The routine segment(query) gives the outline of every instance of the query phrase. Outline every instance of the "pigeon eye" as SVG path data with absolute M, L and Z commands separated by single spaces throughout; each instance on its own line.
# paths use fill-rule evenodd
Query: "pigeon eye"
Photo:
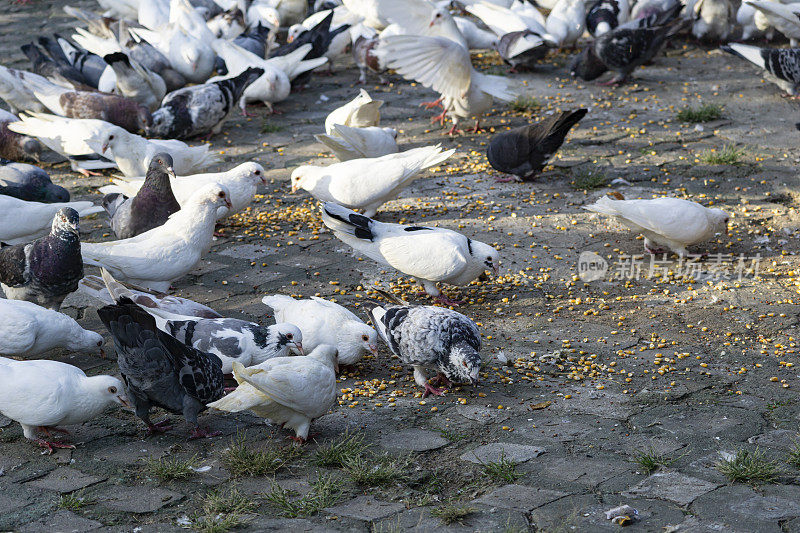
M 97 346 L 102 346 L 103 342 L 104 341 L 98 341 L 97 344 Z
M 223 198 L 225 197 L 225 195 L 224 191 L 220 191 L 218 194 L 218 197 Z
M 257 176 L 261 175 L 261 171 L 259 170 L 257 170 L 253 173 Z
M 366 342 L 369 340 L 369 339 L 367 335 L 362 335 L 362 340 Z
M 112 386 L 108 388 L 109 393 L 114 394 L 118 393 L 117 392 L 117 388 L 113 386 Z
M 462 361 L 462 365 L 465 367 L 467 367 L 467 365 L 466 361 Z
M 116 137 L 113 134 L 109 136 L 109 141 L 114 139 Z
M 286 337 L 291 340 L 292 338 L 293 340 L 293 334 L 289 333 L 291 334 L 287 334 Z

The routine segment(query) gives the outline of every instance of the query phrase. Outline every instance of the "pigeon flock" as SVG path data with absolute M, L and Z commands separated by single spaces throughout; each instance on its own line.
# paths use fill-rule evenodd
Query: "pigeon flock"
M 454 383 L 477 385 L 481 366 L 481 334 L 475 321 L 451 308 L 461 304 L 445 296 L 440 285 L 464 286 L 500 269 L 500 254 L 493 246 L 451 229 L 381 222 L 381 207 L 456 152 L 439 144 L 406 149 L 396 130 L 380 126 L 382 103 L 363 90 L 329 114 L 317 139 L 340 161 L 326 166 L 302 165 L 287 170 L 292 192 L 303 190 L 320 202 L 319 216 L 326 227 L 355 253 L 417 280 L 435 305 L 372 302 L 368 324 L 346 307 L 321 298 L 299 299 L 280 294 L 263 296 L 277 323 L 268 326 L 223 316 L 204 304 L 168 294 L 172 284 L 192 271 L 211 247 L 220 221 L 247 208 L 266 179 L 263 166 L 252 161 L 218 172 L 207 171 L 219 162 L 211 144 L 196 144 L 198 138 L 213 142 L 232 114 L 263 103 L 268 112 L 338 63 L 349 62 L 359 69 L 358 83 L 395 76 L 429 88 L 434 99 L 425 107 L 442 109 L 432 120 L 453 123 L 447 135 L 459 134 L 463 122 L 472 120 L 477 133 L 480 116 L 525 94 L 513 72 L 537 69 L 554 49 L 576 49 L 568 72 L 588 82 L 611 72 L 605 84 L 624 84 L 639 66 L 653 61 L 672 36 L 686 31 L 766 70 L 783 90 L 796 96 L 800 82 L 800 48 L 761 48 L 728 40 L 783 35 L 794 43 L 800 39 L 800 8 L 768 0 L 744 0 L 737 12 L 729 0 L 554 0 L 463 0 L 434 2 L 427 0 L 100 0 L 97 11 L 63 8 L 77 20 L 73 35 L 48 34 L 22 47 L 30 70 L 0 66 L 0 126 L 0 288 L 0 387 L 0 413 L 22 424 L 24 435 L 50 450 L 67 445 L 50 438 L 55 426 L 83 423 L 115 404 L 131 407 L 150 433 L 167 431 L 171 425 L 150 419 L 153 406 L 184 416 L 194 438 L 216 435 L 199 424 L 198 415 L 205 411 L 249 412 L 294 431 L 296 441 L 306 441 L 311 423 L 335 405 L 339 367 L 355 365 L 367 354 L 379 355 L 379 337 L 412 373 L 425 395 L 440 395 Z M 628 201 L 619 195 L 603 197 L 584 209 L 613 217 L 643 236 L 646 252 L 688 254 L 687 248 L 727 231 L 728 213 L 675 197 Z M 551 114 L 522 127 L 495 133 L 486 144 L 486 157 L 503 181 L 534 181 L 589 110 L 581 108 Z M 114 343 L 121 380 L 110 376 L 88 376 L 72 365 L 28 358 L 55 348 L 104 356 L 102 335 L 85 329 L 59 310 L 65 298 L 78 289 L 103 303 L 97 313 Z M 86 176 L 113 169 L 112 183 L 99 188 L 103 202 L 72 201 L 68 190 L 52 183 L 46 171 L 34 165 L 47 153 Z M 114 240 L 80 242 L 79 218 L 98 213 L 107 219 Z M 471 50 L 494 50 L 510 68 L 508 75 L 485 74 L 474 67 Z

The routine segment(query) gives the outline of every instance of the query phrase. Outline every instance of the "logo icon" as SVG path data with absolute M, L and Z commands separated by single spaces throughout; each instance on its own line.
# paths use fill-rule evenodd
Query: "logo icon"
M 590 251 L 585 251 L 580 254 L 578 261 L 578 276 L 585 282 L 590 282 L 599 280 L 604 278 L 608 269 L 608 262 L 598 254 Z

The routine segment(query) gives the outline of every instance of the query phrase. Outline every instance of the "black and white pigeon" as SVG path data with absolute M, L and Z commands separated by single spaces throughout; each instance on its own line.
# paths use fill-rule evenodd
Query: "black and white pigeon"
M 20 134 L 9 129 L 8 124 L 20 121 L 17 116 L 0 108 L 0 158 L 3 158 L 14 161 L 38 161 L 42 150 L 42 145 L 38 140 L 32 137 Z
M 683 20 L 676 17 L 683 5 L 678 3 L 669 11 L 661 13 L 647 19 L 638 19 L 622 25 L 600 36 L 587 46 L 573 61 L 570 67 L 570 73 L 586 81 L 593 81 L 609 70 L 615 73 L 614 77 L 601 85 L 618 85 L 626 81 L 632 71 L 651 60 L 659 51 L 669 37 L 679 31 L 683 24 Z
M 443 384 L 448 388 L 452 382 L 476 384 L 479 380 L 481 339 L 477 325 L 463 314 L 447 309 L 431 306 L 394 305 L 384 307 L 377 305 L 370 310 L 372 320 L 379 334 L 388 345 L 392 353 L 398 356 L 402 362 L 413 365 L 415 382 L 425 390 L 423 397 L 433 394 L 442 395 L 444 391 L 433 385 Z M 435 368 L 440 374 L 428 384 L 425 368 Z
M 44 36 L 40 37 L 38 41 L 41 46 L 46 49 L 51 57 L 57 57 L 62 58 L 65 63 L 70 65 L 80 72 L 88 85 L 95 88 L 100 88 L 100 82 L 104 75 L 108 76 L 107 70 L 109 66 L 101 57 L 86 50 L 70 42 L 66 39 L 58 34 L 54 34 L 52 38 Z
M 791 96 L 797 96 L 800 91 L 800 48 L 760 48 L 755 46 L 738 43 L 730 43 L 726 46 L 721 46 L 722 50 L 749 61 L 767 72 L 767 78 Z
M 305 44 L 312 44 L 311 50 L 305 55 L 304 59 L 309 60 L 323 57 L 328 51 L 334 38 L 341 33 L 349 30 L 350 24 L 343 24 L 333 30 L 330 29 L 331 23 L 333 19 L 334 12 L 332 9 L 330 14 L 312 28 L 299 34 L 290 42 L 279 47 L 271 53 L 271 57 L 275 57 L 284 56 L 289 54 Z M 310 70 L 302 73 L 293 80 L 293 85 L 304 85 L 310 77 Z
M 0 194 L 14 197 L 23 200 L 47 203 L 68 202 L 70 198 L 69 192 L 63 187 L 53 184 L 48 174 L 41 168 L 23 163 L 16 163 L 0 157 Z
M 122 239 L 133 237 L 156 227 L 163 225 L 172 214 L 180 210 L 180 205 L 174 195 L 169 179 L 176 177 L 173 167 L 173 158 L 167 153 L 158 153 L 151 160 L 142 186 L 133 198 L 129 198 L 120 193 L 107 194 L 103 199 L 102 205 L 110 217 L 110 225 L 117 238 Z
M 7 298 L 32 302 L 52 310 L 58 310 L 67 295 L 77 290 L 79 281 L 83 276 L 83 262 L 81 256 L 79 230 L 79 215 L 74 209 L 66 207 L 59 210 L 53 219 L 51 233 L 28 244 L 21 244 L 0 247 L 0 284 Z
M 416 278 L 422 285 L 427 293 L 437 301 L 445 305 L 457 305 L 461 303 L 446 298 L 437 287 L 438 282 L 461 286 L 468 284 L 490 270 L 497 276 L 499 268 L 499 252 L 490 245 L 471 239 L 460 233 L 446 229 L 378 222 L 332 202 L 326 202 L 322 207 L 323 222 L 337 237 L 356 251 L 380 263 L 391 267 L 406 275 Z
M 56 61 L 44 53 L 34 42 L 21 46 L 21 49 L 31 62 L 33 72 L 41 76 L 48 78 L 66 79 L 72 82 L 85 86 L 90 86 L 83 74 L 69 63 L 65 61 Z
M 157 328 L 155 318 L 127 298 L 122 298 L 120 303 L 98 309 L 98 315 L 111 335 L 117 351 L 118 365 L 127 390 L 127 397 L 134 407 L 136 415 L 147 424 L 149 433 L 162 432 L 172 429 L 167 420 L 157 423 L 151 422 L 149 414 L 151 407 L 156 406 L 174 413 L 181 413 L 192 428 L 190 438 L 212 437 L 218 434 L 199 426 L 198 416 L 208 404 L 222 398 L 224 391 L 224 378 L 220 359 L 216 355 L 204 353 L 184 344 Z
M 235 38 L 232 43 L 237 46 L 252 53 L 260 58 L 265 59 L 268 51 L 268 46 L 270 30 L 268 26 L 263 25 L 259 22 L 247 32 L 243 33 Z M 224 60 L 218 56 L 215 61 L 215 69 L 219 75 L 223 76 L 228 74 L 228 70 Z
M 627 21 L 629 14 L 629 6 L 627 0 L 596 0 L 588 9 L 586 15 L 586 27 L 590 34 L 595 38 L 616 28 L 622 23 Z
M 236 107 L 248 85 L 260 77 L 265 71 L 260 68 L 248 68 L 236 76 L 214 82 L 182 88 L 166 95 L 160 108 L 152 113 L 152 125 L 147 130 L 148 136 L 185 139 L 202 135 L 212 135 L 220 132 L 223 124 Z
M 587 109 L 581 109 L 556 113 L 541 121 L 495 134 L 492 138 L 487 149 L 487 158 L 494 169 L 515 176 L 512 178 L 498 178 L 497 181 L 530 181 L 539 173 L 560 147 L 571 128 L 585 116 Z

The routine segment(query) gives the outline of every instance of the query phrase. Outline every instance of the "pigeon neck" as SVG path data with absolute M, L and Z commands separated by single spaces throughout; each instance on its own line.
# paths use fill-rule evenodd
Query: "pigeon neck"
M 79 380 L 78 386 L 79 392 L 76 396 L 74 411 L 90 418 L 94 418 L 100 414 L 111 404 L 105 391 L 106 387 L 106 376 L 93 376 L 91 377 L 84 377 Z
M 156 192 L 159 196 L 164 197 L 174 196 L 173 194 L 168 174 L 159 168 L 155 170 L 149 170 L 147 174 L 142 188 Z

